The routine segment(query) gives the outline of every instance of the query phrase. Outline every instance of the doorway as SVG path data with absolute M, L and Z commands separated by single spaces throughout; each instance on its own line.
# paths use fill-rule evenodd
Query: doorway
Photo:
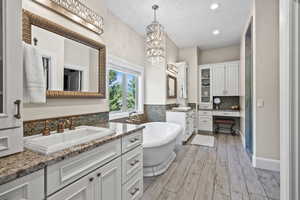
M 247 153 L 251 160 L 252 160 L 253 148 L 253 98 L 252 100 L 253 92 L 253 35 L 252 28 L 253 20 L 251 19 L 246 33 L 245 42 L 245 144 Z

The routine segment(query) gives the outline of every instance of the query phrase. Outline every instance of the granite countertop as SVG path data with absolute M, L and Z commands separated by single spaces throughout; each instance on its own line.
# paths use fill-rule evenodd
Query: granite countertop
M 0 185 L 4 184 L 44 168 L 46 166 L 52 165 L 60 161 L 73 157 L 77 155 L 91 150 L 102 145 L 111 141 L 122 137 L 143 129 L 146 127 L 137 125 L 130 124 L 107 122 L 109 123 L 102 123 L 96 124 L 93 126 L 108 128 L 115 131 L 114 135 L 107 136 L 100 139 L 94 140 L 90 142 L 74 146 L 58 152 L 49 155 L 45 155 L 26 149 L 22 152 L 1 158 L 0 159 Z
M 229 112 L 240 112 L 240 110 L 225 109 L 199 109 L 199 111 L 214 111 Z
M 169 112 L 189 112 L 194 110 L 196 110 L 192 108 L 188 110 L 179 110 L 169 109 L 165 111 Z

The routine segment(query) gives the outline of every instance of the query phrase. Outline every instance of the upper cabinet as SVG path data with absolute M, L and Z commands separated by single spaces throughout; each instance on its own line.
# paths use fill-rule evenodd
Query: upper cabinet
M 225 96 L 225 65 L 221 64 L 218 64 L 213 66 L 213 96 Z
M 239 63 L 237 62 L 235 63 L 229 63 L 225 64 L 225 82 L 225 95 L 228 96 L 239 96 Z
M 212 88 L 212 70 L 211 66 L 207 65 L 203 65 L 205 66 L 200 66 L 199 73 L 199 81 L 200 79 L 199 88 L 199 104 L 200 108 L 205 109 L 212 109 L 213 105 L 212 101 L 213 97 Z
M 1 18 L 0 23 L 1 29 L 0 46 L 1 44 L 0 53 L 0 129 L 13 128 L 22 126 L 21 113 L 22 85 L 23 78 L 22 67 L 22 53 L 21 30 L 21 7 L 22 1 L 18 0 L 2 0 L 0 3 L 1 14 Z
M 212 65 L 213 73 L 213 78 L 212 82 L 213 86 L 213 96 L 239 96 L 239 62 L 230 62 L 228 63 L 224 63 L 220 64 Z

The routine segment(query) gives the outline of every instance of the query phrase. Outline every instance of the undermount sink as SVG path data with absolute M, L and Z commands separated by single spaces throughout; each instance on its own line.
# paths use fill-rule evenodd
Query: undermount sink
M 73 146 L 89 142 L 93 140 L 102 138 L 103 137 L 111 135 L 115 133 L 114 131 L 106 128 L 95 127 L 89 126 L 80 126 L 73 130 L 68 130 L 66 129 L 64 133 L 54 133 L 49 136 L 41 136 L 43 135 L 33 136 L 28 138 L 24 138 L 24 146 L 29 149 L 46 155 L 59 151 L 60 151 Z
M 171 109 L 174 109 L 172 110 L 179 111 L 187 111 L 191 109 L 191 107 L 175 107 Z

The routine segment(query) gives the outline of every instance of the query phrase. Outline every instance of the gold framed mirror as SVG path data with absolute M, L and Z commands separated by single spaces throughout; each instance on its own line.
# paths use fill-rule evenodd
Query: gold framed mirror
M 177 98 L 177 78 L 174 76 L 172 76 L 168 74 L 167 77 L 167 98 L 171 99 L 172 98 Z
M 58 98 L 62 97 L 73 98 L 87 97 L 96 98 L 105 98 L 106 94 L 106 49 L 105 45 L 93 40 L 44 18 L 34 14 L 26 10 L 23 10 L 23 23 L 22 27 L 23 31 L 22 36 L 25 43 L 34 45 L 42 51 L 44 56 L 43 59 L 43 65 L 45 69 L 47 97 L 52 98 Z

